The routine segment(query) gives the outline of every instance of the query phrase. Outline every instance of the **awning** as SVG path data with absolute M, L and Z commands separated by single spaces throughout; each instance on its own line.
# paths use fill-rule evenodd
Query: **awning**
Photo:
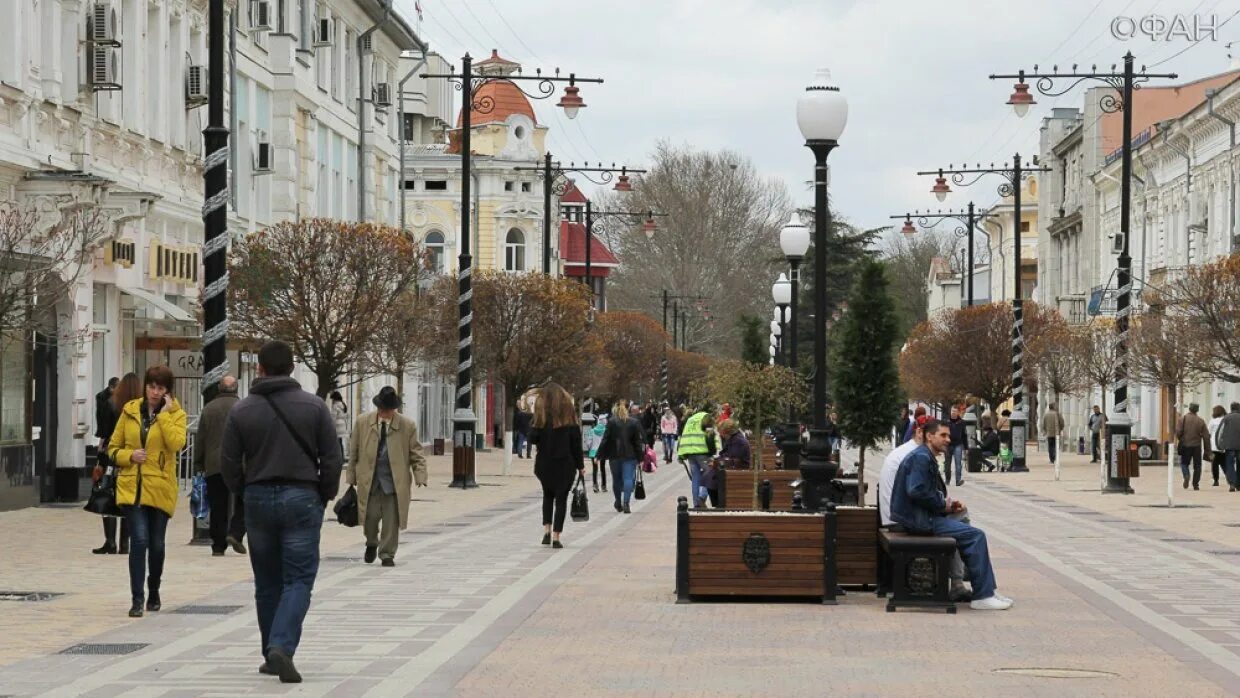
M 138 287 L 131 287 L 119 285 L 121 291 L 142 301 L 147 305 L 160 311 L 171 319 L 179 322 L 196 323 L 197 319 L 192 314 L 173 303 L 160 294 Z

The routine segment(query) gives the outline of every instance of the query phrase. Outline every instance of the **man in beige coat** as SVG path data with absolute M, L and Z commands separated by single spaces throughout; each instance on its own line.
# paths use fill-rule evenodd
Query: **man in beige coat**
M 377 554 L 385 567 L 392 567 L 399 540 L 399 531 L 407 528 L 412 485 L 427 486 L 428 471 L 414 422 L 396 412 L 402 405 L 401 398 L 391 386 L 385 386 L 373 400 L 377 410 L 362 415 L 356 420 L 351 437 L 347 473 L 348 482 L 357 487 L 359 514 L 366 538 L 364 561 L 372 564 Z
M 1055 464 L 1057 460 L 1057 454 L 1059 443 L 1059 438 L 1064 428 L 1064 421 L 1053 402 L 1048 407 L 1042 418 L 1041 425 L 1041 430 L 1047 441 L 1047 447 L 1051 464 Z

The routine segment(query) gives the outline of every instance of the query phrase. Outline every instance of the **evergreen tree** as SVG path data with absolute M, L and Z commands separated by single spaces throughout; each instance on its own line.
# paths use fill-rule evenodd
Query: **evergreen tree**
M 741 336 L 741 359 L 747 363 L 760 365 L 768 363 L 769 353 L 763 339 L 762 331 L 764 326 L 760 318 L 750 315 L 741 315 L 735 322 Z
M 888 291 L 889 284 L 884 267 L 880 262 L 868 258 L 859 265 L 855 283 L 848 299 L 848 310 L 835 325 L 832 356 L 829 366 L 835 406 L 838 413 L 837 425 L 843 437 L 860 448 L 859 481 L 864 488 L 864 458 L 866 449 L 875 447 L 890 435 L 900 404 L 899 376 L 893 354 L 893 346 L 897 339 L 898 326 L 894 303 Z

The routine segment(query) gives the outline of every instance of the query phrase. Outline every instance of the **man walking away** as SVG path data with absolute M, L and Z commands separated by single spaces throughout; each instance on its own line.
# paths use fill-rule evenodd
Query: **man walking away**
M 1051 465 L 1056 464 L 1059 444 L 1059 438 L 1065 426 L 1062 416 L 1057 410 L 1056 405 L 1051 403 L 1041 419 L 1041 429 L 1047 440 L 1047 448 Z
M 221 454 L 221 471 L 230 490 L 244 492 L 245 515 L 250 534 L 250 557 L 255 583 L 255 596 L 264 662 L 259 668 L 260 673 L 278 675 L 282 683 L 300 683 L 302 678 L 293 664 L 319 564 L 320 535 L 326 503 L 336 496 L 340 483 L 342 455 L 331 413 L 325 402 L 303 389 L 291 375 L 294 366 L 291 346 L 281 341 L 269 341 L 258 352 L 258 378 L 254 381 L 249 395 L 231 410 L 226 421 Z
M 1220 449 L 1225 453 L 1224 472 L 1229 484 L 1229 492 L 1236 492 L 1240 487 L 1240 473 L 1237 469 L 1238 452 L 1240 452 L 1240 402 L 1231 402 L 1230 407 L 1230 413 L 1225 416 L 1219 426 L 1219 432 L 1218 441 Z
M 1179 446 L 1180 463 L 1183 476 L 1183 488 L 1188 489 L 1190 477 L 1189 464 L 1192 463 L 1192 485 L 1194 490 L 1199 490 L 1202 468 L 1202 454 L 1203 444 L 1207 444 L 1209 435 L 1206 423 L 1198 414 L 1200 406 L 1196 403 L 1190 403 L 1189 412 L 1181 416 L 1176 427 L 1176 435 Z
M 529 457 L 529 436 L 532 424 L 533 414 L 525 409 L 524 400 L 518 404 L 513 420 L 513 454 L 520 458 Z
M 378 555 L 383 567 L 393 567 L 399 540 L 399 531 L 407 528 L 412 486 L 425 487 L 428 481 L 428 471 L 415 423 L 398 412 L 404 403 L 393 387 L 385 386 L 373 400 L 376 410 L 359 417 L 353 429 L 347 474 L 348 482 L 358 488 L 359 519 L 363 521 L 366 544 L 363 562 L 372 563 Z
M 955 486 L 963 486 L 963 471 L 962 467 L 963 453 L 967 447 L 965 422 L 960 417 L 959 407 L 953 406 L 950 411 L 950 417 L 948 424 L 950 439 L 948 457 L 945 463 L 946 479 L 951 478 L 951 468 L 954 461 L 955 473 Z
M 1088 427 L 1091 437 L 1091 463 L 1098 463 L 1100 459 L 1100 444 L 1101 434 L 1106 422 L 1106 417 L 1102 414 L 1099 405 L 1093 405 L 1093 413 L 1089 416 Z
M 970 607 L 975 610 L 1005 610 L 1011 607 L 1012 600 L 998 594 L 985 534 L 980 530 L 951 516 L 968 512 L 964 504 L 947 496 L 935 459 L 947 451 L 950 441 L 950 432 L 946 425 L 931 419 L 924 427 L 925 445 L 914 450 L 905 460 L 897 473 L 891 496 L 892 519 L 913 533 L 950 537 L 956 539 L 958 551 L 969 569 L 973 593 Z
M 193 457 L 194 471 L 205 474 L 210 512 L 209 520 L 213 555 L 222 556 L 230 545 L 237 554 L 247 554 L 242 541 L 245 534 L 245 521 L 243 501 L 239 490 L 230 490 L 221 473 L 220 456 L 226 420 L 230 411 L 238 402 L 236 377 L 227 374 L 220 381 L 217 396 L 203 408 L 199 420 Z

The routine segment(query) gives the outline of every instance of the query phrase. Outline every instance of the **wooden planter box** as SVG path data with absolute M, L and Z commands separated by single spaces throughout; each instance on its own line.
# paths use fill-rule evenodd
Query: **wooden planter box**
M 690 510 L 686 499 L 681 498 L 677 516 L 677 603 L 687 603 L 694 597 L 796 597 L 820 599 L 823 604 L 834 604 L 838 586 L 876 586 L 878 562 L 877 517 L 874 508 L 840 507 L 819 513 L 703 510 Z
M 768 479 L 772 485 L 771 511 L 790 511 L 792 507 L 792 499 L 794 492 L 791 483 L 800 478 L 800 472 L 796 470 L 761 470 L 756 473 L 752 470 L 729 470 L 725 469 L 718 472 L 718 489 L 720 500 L 720 508 L 737 509 L 748 509 L 755 506 L 754 495 L 756 484 Z

